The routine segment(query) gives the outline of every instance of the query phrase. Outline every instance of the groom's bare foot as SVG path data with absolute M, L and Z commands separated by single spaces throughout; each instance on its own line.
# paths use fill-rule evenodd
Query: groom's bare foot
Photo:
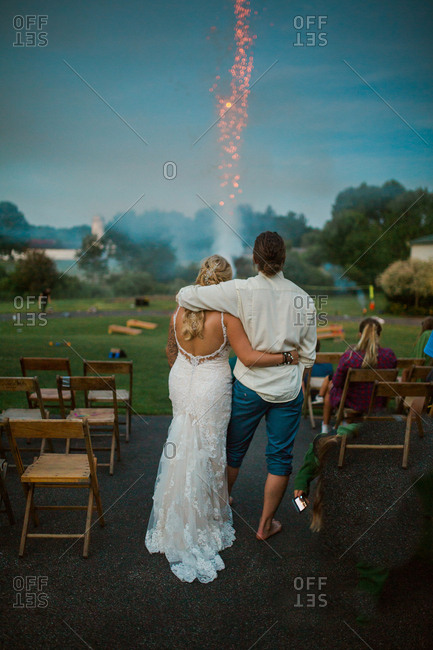
M 265 540 L 274 535 L 280 532 L 282 528 L 282 524 L 278 521 L 272 518 L 271 524 L 262 528 L 259 527 L 258 532 L 257 530 L 256 538 L 261 541 Z

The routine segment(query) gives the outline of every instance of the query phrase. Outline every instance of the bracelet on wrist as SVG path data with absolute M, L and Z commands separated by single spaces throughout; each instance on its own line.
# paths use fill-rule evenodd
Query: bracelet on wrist
M 293 357 L 290 351 L 285 351 L 283 353 L 282 351 L 283 359 L 283 360 L 281 364 L 279 365 L 290 365 L 293 361 Z

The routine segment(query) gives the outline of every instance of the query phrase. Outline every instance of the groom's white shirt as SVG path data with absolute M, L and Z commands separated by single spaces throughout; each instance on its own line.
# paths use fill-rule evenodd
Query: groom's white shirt
M 233 374 L 242 384 L 255 391 L 265 400 L 271 402 L 283 402 L 295 399 L 300 392 L 304 368 L 313 366 L 316 354 L 316 311 L 312 298 L 298 286 L 284 277 L 282 271 L 270 278 L 260 272 L 257 276 L 242 280 L 237 279 L 216 285 L 204 286 L 193 285 L 181 289 L 177 297 L 178 302 L 182 307 L 195 311 L 203 309 L 229 313 L 240 319 L 253 349 L 265 352 L 280 352 L 296 348 L 299 354 L 299 364 L 263 368 L 256 367 L 246 368 L 238 358 Z

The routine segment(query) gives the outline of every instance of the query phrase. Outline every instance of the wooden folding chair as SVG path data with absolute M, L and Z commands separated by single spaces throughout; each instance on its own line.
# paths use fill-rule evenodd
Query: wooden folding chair
M 111 447 L 95 447 L 94 451 L 110 451 L 110 463 L 99 463 L 100 466 L 108 466 L 110 475 L 114 474 L 114 455 L 117 447 L 117 459 L 120 460 L 120 443 L 115 376 L 62 377 L 58 376 L 57 381 L 60 408 L 62 417 L 70 420 L 87 419 L 92 436 L 111 436 Z M 85 408 L 74 408 L 67 414 L 61 391 L 66 385 L 73 393 L 83 391 Z M 112 408 L 90 407 L 89 398 L 89 392 L 103 390 L 109 392 L 111 398 Z M 71 451 L 68 446 L 67 452 Z M 109 433 L 101 431 L 109 431 Z
M 376 381 L 373 390 L 368 414 L 359 417 L 360 421 L 373 420 L 378 421 L 391 420 L 395 420 L 396 416 L 392 414 L 386 415 L 371 415 L 376 399 L 380 397 L 392 398 L 399 397 L 408 407 L 408 414 L 397 416 L 403 420 L 406 424 L 403 444 L 369 444 L 347 443 L 347 436 L 342 436 L 341 439 L 339 459 L 338 463 L 339 467 L 343 466 L 346 449 L 403 449 L 402 467 L 407 468 L 409 449 L 411 428 L 414 417 L 417 424 L 420 438 L 424 435 L 421 418 L 419 414 L 413 410 L 412 405 L 406 402 L 406 398 L 414 398 L 418 397 L 431 398 L 433 394 L 433 383 L 393 382 L 380 382 Z
M 315 419 L 311 397 L 311 390 L 320 389 L 324 377 L 311 377 L 311 368 L 309 368 L 306 375 L 304 402 L 305 407 L 304 412 L 304 417 L 307 417 L 307 413 L 309 415 L 311 427 L 316 429 Z M 336 353 L 319 353 L 316 354 L 316 363 L 330 363 L 334 365 L 337 365 L 343 353 L 338 352 Z M 314 405 L 315 408 L 321 405 Z
M 407 381 L 414 382 L 421 381 L 426 383 L 428 375 L 433 371 L 433 366 L 416 365 L 412 365 L 409 371 Z
M 352 383 L 373 383 L 377 381 L 388 382 L 395 382 L 398 374 L 398 369 L 361 369 L 349 368 L 347 374 L 343 390 L 336 417 L 336 429 L 339 426 L 345 417 L 356 418 L 358 419 L 363 415 L 356 412 L 352 409 L 346 407 L 345 403 L 350 385 Z
M 407 381 L 416 382 L 427 382 L 430 374 L 433 373 L 433 366 L 426 366 L 414 365 L 409 369 L 408 374 Z M 407 398 L 405 401 L 406 406 L 411 405 L 415 398 Z M 432 416 L 433 414 L 433 402 L 429 409 L 429 415 Z M 400 410 L 403 406 L 401 403 Z
M 8 408 L 2 411 L 0 415 L 0 452 L 12 451 L 3 446 L 2 440 L 3 424 L 6 419 L 30 419 L 32 420 L 49 418 L 49 412 L 45 410 L 37 377 L 0 377 L 0 392 L 14 393 L 19 392 L 26 393 L 27 399 L 31 393 L 35 396 L 33 400 L 34 407 L 20 408 Z M 45 450 L 46 441 L 42 439 L 40 449 L 30 448 L 25 449 L 32 452 L 36 451 L 41 453 Z
M 410 368 L 414 365 L 420 366 L 424 365 L 425 359 L 423 358 L 397 358 L 397 366 L 396 366 L 399 370 L 403 370 L 409 368 Z
M 396 366 L 401 374 L 399 374 L 398 381 L 404 382 L 411 381 L 409 376 L 412 368 L 414 365 L 419 366 L 423 366 L 425 362 L 425 358 L 397 358 L 397 366 Z M 397 412 L 402 412 L 403 406 L 401 400 L 396 399 L 397 408 Z
M 98 520 L 101 526 L 105 526 L 97 476 L 97 460 L 93 454 L 87 420 L 71 420 L 7 420 L 7 429 L 16 464 L 22 484 L 27 495 L 25 513 L 19 551 L 19 557 L 24 555 L 27 538 L 84 538 L 83 557 L 88 557 L 88 553 L 93 510 L 96 509 L 99 516 Z M 35 524 L 39 523 L 37 511 L 52 509 L 67 509 L 76 510 L 83 509 L 87 511 L 85 532 L 77 534 L 29 533 L 29 522 L 31 513 Z M 61 439 L 80 439 L 85 441 L 86 454 L 63 454 L 53 453 L 40 455 L 26 470 L 23 466 L 20 451 L 16 442 L 18 438 Z M 87 488 L 89 492 L 87 505 L 34 505 L 34 495 L 36 487 L 55 488 Z
M 23 376 L 27 377 L 29 372 L 43 372 L 53 373 L 71 376 L 70 358 L 33 357 L 21 357 L 20 362 Z M 43 402 L 49 404 L 59 404 L 59 397 L 57 387 L 50 388 L 48 387 L 41 387 L 41 393 Z M 75 400 L 73 392 L 65 388 L 62 393 L 64 402 L 69 402 L 72 409 L 75 408 Z M 32 393 L 28 395 L 29 406 L 32 407 L 36 399 L 36 394 Z
M 126 421 L 125 442 L 129 442 L 131 430 L 132 400 L 133 378 L 133 361 L 96 361 L 84 360 L 83 367 L 83 372 L 84 376 L 97 375 L 95 376 L 112 375 L 129 375 L 129 385 L 128 389 L 117 388 L 116 393 L 118 408 L 124 408 L 126 413 Z M 112 403 L 110 391 L 106 390 L 89 391 L 89 405 L 100 403 Z
M 9 519 L 11 525 L 15 523 L 15 520 L 7 489 L 6 484 L 6 479 L 7 463 L 5 459 L 0 459 L 0 505 L 2 501 L 5 507 L 0 510 L 1 513 L 6 513 Z

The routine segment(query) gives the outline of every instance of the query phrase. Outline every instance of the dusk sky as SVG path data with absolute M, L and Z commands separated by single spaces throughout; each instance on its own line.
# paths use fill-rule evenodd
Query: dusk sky
M 89 223 L 93 214 L 102 214 L 107 221 L 128 209 L 144 193 L 134 210 L 138 213 L 153 209 L 177 210 L 191 217 L 203 206 L 196 193 L 217 207 L 220 197 L 218 127 L 214 126 L 196 145 L 192 144 L 217 118 L 216 97 L 209 90 L 218 74 L 227 83 L 233 59 L 234 2 L 218 0 L 180 2 L 127 0 L 120 2 L 65 1 L 2 3 L 1 63 L 2 85 L 1 126 L 2 130 L 0 200 L 15 202 L 31 224 L 67 226 Z M 242 133 L 239 172 L 243 193 L 238 200 L 260 211 L 270 204 L 281 215 L 291 210 L 304 213 L 312 225 L 323 226 L 338 191 L 361 183 L 380 184 L 393 177 L 409 188 L 421 186 L 432 189 L 433 43 L 433 12 L 430 1 L 283 2 L 279 0 L 251 1 L 251 33 L 257 35 L 253 48 L 254 62 L 251 84 L 274 64 L 254 86 L 249 96 L 248 125 Z M 16 15 L 47 15 L 47 47 L 12 47 L 17 38 L 12 19 Z M 307 32 L 326 32 L 327 46 L 293 46 L 297 38 L 306 43 Z M 326 15 L 326 24 L 296 31 L 294 18 Z M 178 177 L 170 181 L 163 178 L 163 163 L 174 160 Z M 71 69 L 70 65 L 139 135 L 133 132 Z

